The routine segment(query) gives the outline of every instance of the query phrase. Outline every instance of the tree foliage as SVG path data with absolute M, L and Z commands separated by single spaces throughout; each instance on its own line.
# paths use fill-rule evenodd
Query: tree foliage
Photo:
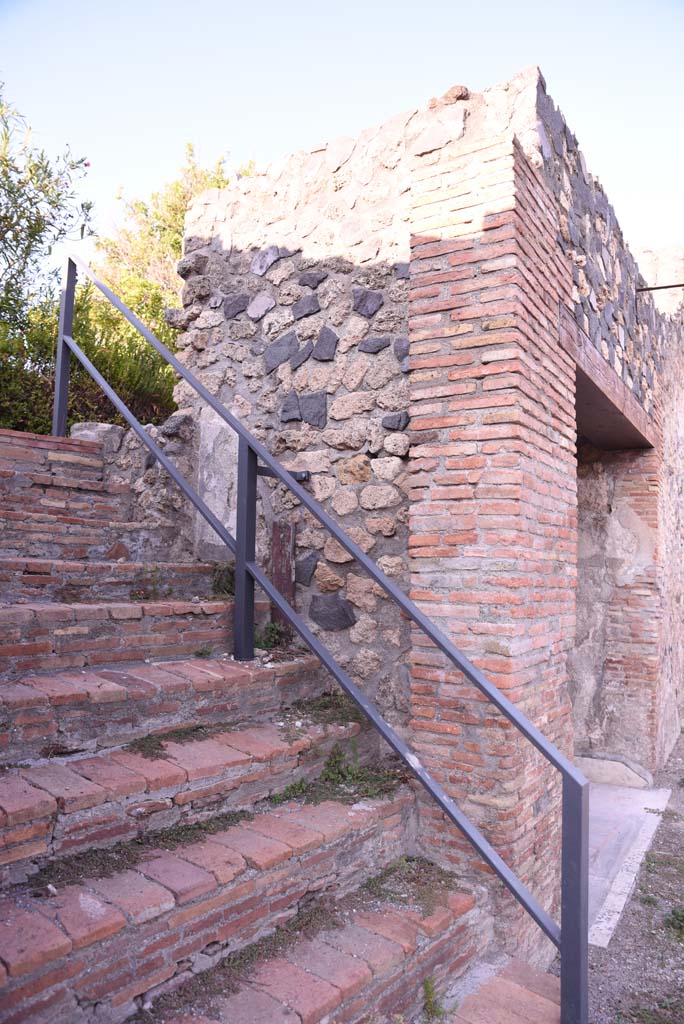
M 83 236 L 88 227 L 91 215 L 91 204 L 77 198 L 77 184 L 83 176 L 88 165 L 86 159 L 74 159 L 68 149 L 54 160 L 50 160 L 44 151 L 33 145 L 30 129 L 24 117 L 4 99 L 0 83 L 0 331 L 4 334 L 24 327 L 33 296 L 45 286 L 44 261 L 57 243 L 75 235 Z
M 93 311 L 97 301 L 91 284 L 77 289 L 74 313 L 74 334 L 81 348 L 136 416 L 144 422 L 162 422 L 173 410 L 173 375 L 154 350 L 137 336 L 132 338 L 122 333 L 114 309 L 108 321 Z M 23 331 L 0 338 L 0 428 L 50 434 L 54 377 L 58 300 L 50 294 L 44 294 L 31 305 Z M 90 421 L 124 423 L 105 395 L 76 358 L 72 357 L 71 364 L 68 423 Z
M 163 342 L 172 345 L 173 333 L 164 320 L 164 309 L 179 305 L 179 281 L 175 267 L 182 253 L 184 221 L 188 206 L 192 198 L 209 188 L 226 186 L 229 182 L 225 169 L 225 160 L 220 160 L 212 167 L 203 169 L 198 162 L 192 145 L 187 144 L 185 162 L 176 178 L 146 200 L 137 198 L 124 204 L 124 225 L 114 235 L 98 242 L 98 269 L 110 287 Z
M 59 304 L 55 276 L 45 271 L 45 262 L 55 243 L 90 229 L 91 205 L 77 198 L 77 184 L 88 162 L 72 158 L 69 152 L 51 162 L 43 151 L 34 148 L 25 118 L 3 101 L 0 92 L 0 427 L 43 433 L 50 431 Z M 184 219 L 190 199 L 208 188 L 228 185 L 223 160 L 208 169 L 200 166 L 190 145 L 178 177 L 148 198 L 125 202 L 123 228 L 97 243 L 97 272 L 132 311 L 168 346 L 174 349 L 174 333 L 165 321 L 164 310 L 179 303 L 176 263 L 182 252 Z M 95 287 L 79 285 L 75 305 L 74 336 L 81 348 L 142 422 L 160 422 L 173 411 L 174 372 Z M 111 405 L 75 357 L 71 360 L 69 423 L 86 420 L 122 422 Z

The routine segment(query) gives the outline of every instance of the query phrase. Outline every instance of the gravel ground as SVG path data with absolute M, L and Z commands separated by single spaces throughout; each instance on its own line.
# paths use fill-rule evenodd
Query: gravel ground
M 632 895 L 607 949 L 590 947 L 590 1024 L 684 1024 L 684 733 L 665 767 L 656 777 L 655 786 L 672 789 L 672 795 L 650 849 L 643 863 Z

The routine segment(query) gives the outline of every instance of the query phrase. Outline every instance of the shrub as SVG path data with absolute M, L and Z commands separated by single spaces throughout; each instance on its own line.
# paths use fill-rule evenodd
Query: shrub
M 74 337 L 87 356 L 142 423 L 161 423 L 175 408 L 173 397 L 174 376 L 172 370 L 142 338 L 136 339 L 128 335 L 118 336 L 115 320 L 104 321 L 98 316 L 101 303 L 95 296 L 92 287 L 88 285 L 78 289 L 74 317 Z M 25 329 L 19 331 L 0 325 L 0 393 L 3 397 L 0 409 L 0 428 L 50 434 L 54 385 L 58 314 L 58 303 L 52 295 L 46 294 L 34 301 L 28 310 Z M 124 421 L 89 374 L 72 355 L 69 398 L 68 424 L 84 421 L 104 421 L 125 425 Z

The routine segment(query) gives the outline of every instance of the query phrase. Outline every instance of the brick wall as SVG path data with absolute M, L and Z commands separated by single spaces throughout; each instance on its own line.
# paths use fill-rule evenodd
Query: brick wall
M 670 350 L 667 372 L 661 381 L 659 398 L 663 422 L 661 500 L 659 511 L 659 528 L 661 537 L 663 610 L 660 683 L 656 697 L 656 764 L 661 765 L 669 755 L 684 725 L 684 415 L 684 324 L 680 316 L 678 331 Z
M 545 184 L 512 136 L 471 140 L 425 155 L 415 166 L 410 311 L 412 418 L 411 563 L 413 596 L 489 677 L 562 747 L 569 749 L 570 727 L 566 659 L 574 634 L 575 539 L 574 364 L 559 345 L 559 304 L 570 299 L 570 271 L 556 250 L 557 212 Z M 559 786 L 536 752 L 417 636 L 412 667 L 412 723 L 421 756 L 547 906 L 556 906 Z M 422 834 L 433 855 L 461 860 L 461 845 L 426 804 Z M 511 907 L 507 900 L 504 919 L 510 935 Z M 529 931 L 522 941 L 536 942 L 537 936 Z
M 654 449 L 608 452 L 583 444 L 578 453 L 579 487 L 579 526 L 578 627 L 571 668 L 576 753 L 583 755 L 622 762 L 645 778 L 659 763 L 657 707 L 662 679 L 663 617 L 664 604 L 662 589 L 663 564 L 662 533 L 659 529 L 659 510 L 662 505 L 662 467 L 660 453 Z

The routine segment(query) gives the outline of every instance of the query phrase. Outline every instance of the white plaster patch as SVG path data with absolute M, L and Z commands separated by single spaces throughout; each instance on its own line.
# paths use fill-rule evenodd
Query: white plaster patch
M 94 921 L 102 918 L 107 914 L 108 908 L 98 900 L 86 892 L 79 893 L 79 907 L 87 917 Z

